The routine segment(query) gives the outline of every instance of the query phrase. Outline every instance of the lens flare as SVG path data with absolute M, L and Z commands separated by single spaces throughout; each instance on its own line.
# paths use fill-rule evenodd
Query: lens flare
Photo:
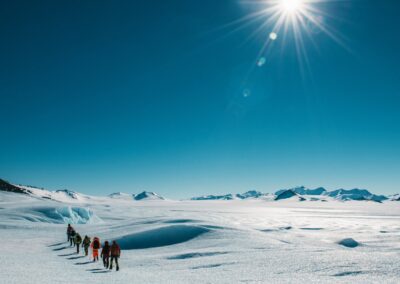
M 329 10 L 329 4 L 348 0 L 243 0 L 244 5 L 254 5 L 254 12 L 241 19 L 229 24 L 229 26 L 237 26 L 236 31 L 251 25 L 259 24 L 249 35 L 246 42 L 253 38 L 257 37 L 261 34 L 260 38 L 268 36 L 256 58 L 265 57 L 274 52 L 271 51 L 277 48 L 281 49 L 280 54 L 283 54 L 286 47 L 293 46 L 297 53 L 297 57 L 302 73 L 306 70 L 310 71 L 307 51 L 309 42 L 318 50 L 317 38 L 325 34 L 352 54 L 352 51 L 346 46 L 344 37 L 336 30 L 332 27 L 332 23 L 336 20 L 335 16 Z M 271 43 L 277 40 L 279 34 L 279 45 Z
M 275 32 L 271 32 L 269 36 L 270 39 L 274 41 L 275 40 L 277 39 L 277 34 Z

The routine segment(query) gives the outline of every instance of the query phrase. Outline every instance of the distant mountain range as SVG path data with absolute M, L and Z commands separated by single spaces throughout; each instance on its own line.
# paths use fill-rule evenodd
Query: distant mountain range
M 29 195 L 33 197 L 38 198 L 48 199 L 60 202 L 80 202 L 91 199 L 95 198 L 95 197 L 78 193 L 77 192 L 65 189 L 63 190 L 52 191 L 32 186 L 28 186 L 18 185 L 12 184 L 4 180 L 0 179 L 0 191 L 3 191 Z M 110 194 L 107 198 L 119 199 L 123 199 L 136 201 L 157 200 L 164 200 L 164 198 L 153 192 L 144 191 L 138 194 L 130 194 L 119 192 Z
M 296 188 L 278 190 L 275 194 L 278 195 L 284 192 L 284 191 L 291 190 L 300 195 L 323 195 L 328 192 L 327 191 L 325 188 L 321 187 L 314 189 L 309 189 L 303 186 L 299 186 L 301 187 L 294 187 Z
M 303 186 L 293 188 L 277 190 L 273 196 L 276 201 L 287 199 L 292 199 L 300 201 L 327 201 L 331 199 L 342 201 L 356 200 L 359 201 L 368 201 L 381 202 L 387 200 L 400 201 L 400 194 L 390 196 L 378 195 L 373 194 L 367 190 L 363 189 L 354 189 L 348 190 L 344 189 L 340 189 L 332 191 L 327 191 L 324 187 L 319 187 L 314 189 L 310 189 Z M 267 194 L 256 191 L 250 191 L 243 194 L 210 195 L 191 198 L 191 200 L 221 200 L 244 199 L 248 199 L 250 198 L 257 199 L 261 198 L 270 200 L 271 194 Z
M 374 194 L 365 189 L 352 189 L 348 190 L 344 189 L 329 191 L 322 187 L 311 189 L 302 186 L 293 188 L 279 190 L 274 194 L 264 193 L 254 190 L 248 191 L 244 193 L 219 195 L 209 195 L 191 198 L 190 200 L 198 201 L 207 200 L 244 200 L 253 199 L 277 201 L 284 200 L 307 201 L 320 201 L 325 202 L 330 200 L 349 201 L 372 201 L 376 202 L 391 201 L 400 201 L 400 194 L 388 196 Z M 12 184 L 4 180 L 0 179 L 0 191 L 4 191 L 30 195 L 37 198 L 49 199 L 61 202 L 78 202 L 95 198 L 91 196 L 86 195 L 69 190 L 63 190 L 51 191 L 41 188 Z M 154 192 L 144 191 L 138 194 L 130 194 L 119 192 L 110 194 L 107 198 L 138 201 L 165 200 L 165 198 Z
M 138 201 L 145 200 L 165 200 L 164 198 L 153 192 L 144 191 L 138 194 L 131 194 L 123 193 L 119 192 L 110 194 L 109 197 L 116 199 L 129 199 Z
M 216 195 L 209 195 L 191 198 L 191 200 L 230 200 L 239 199 L 243 200 L 246 199 L 250 199 L 261 198 L 266 196 L 270 196 L 270 194 L 260 193 L 262 192 L 251 190 L 253 191 L 249 191 L 242 194 L 236 194 Z

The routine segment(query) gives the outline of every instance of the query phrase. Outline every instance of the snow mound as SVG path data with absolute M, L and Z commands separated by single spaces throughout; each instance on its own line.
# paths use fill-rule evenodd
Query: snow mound
M 201 235 L 210 231 L 209 229 L 203 227 L 197 226 L 193 226 L 175 225 L 173 226 L 163 227 L 133 234 L 121 237 L 117 241 L 122 249 L 124 250 L 143 249 L 159 247 L 173 245 L 185 242 L 193 239 Z
M 76 207 L 66 206 L 68 207 L 56 207 L 58 208 L 50 207 L 43 207 L 35 208 L 30 210 L 32 214 L 24 216 L 26 217 L 24 218 L 33 222 L 40 222 L 64 224 L 78 224 L 97 223 L 101 221 L 101 219 L 95 215 L 93 211 L 88 208 Z
M 350 248 L 354 248 L 359 246 L 360 244 L 358 242 L 351 238 L 348 238 L 341 240 L 337 243 L 340 245 Z
M 137 195 L 135 195 L 133 196 L 134 200 L 138 201 L 147 200 L 164 200 L 164 198 L 153 192 L 149 192 L 145 191 Z

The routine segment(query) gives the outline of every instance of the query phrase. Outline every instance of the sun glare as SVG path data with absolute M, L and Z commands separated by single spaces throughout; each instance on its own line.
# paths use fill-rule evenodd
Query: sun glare
M 302 0 L 281 0 L 281 8 L 286 12 L 293 13 L 298 11 L 302 8 L 303 2 Z
M 346 39 L 332 24 L 339 19 L 329 11 L 329 5 L 327 4 L 351 0 L 240 0 L 246 5 L 251 6 L 255 11 L 238 20 L 233 22 L 226 26 L 235 27 L 231 33 L 247 27 L 256 23 L 258 24 L 252 33 L 250 33 L 246 41 L 259 37 L 264 39 L 263 43 L 252 67 L 264 67 L 266 62 L 270 62 L 270 57 L 274 56 L 278 53 L 272 51 L 280 50 L 282 55 L 286 47 L 292 47 L 297 54 L 297 58 L 302 75 L 307 75 L 306 72 L 311 72 L 308 54 L 309 44 L 312 44 L 315 49 L 319 50 L 317 39 L 323 35 L 327 36 L 350 52 L 353 52 L 346 46 Z

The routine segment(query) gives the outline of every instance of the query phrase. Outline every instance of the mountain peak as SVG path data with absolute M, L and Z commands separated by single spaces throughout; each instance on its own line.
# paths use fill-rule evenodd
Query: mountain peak
M 302 197 L 292 189 L 288 189 L 290 190 L 286 190 L 278 194 L 275 198 L 276 201 L 280 200 L 289 199 L 295 197 L 297 197 L 299 201 L 305 201 L 306 199 Z
M 321 187 L 319 187 L 315 189 L 311 189 L 307 188 L 304 186 L 300 186 L 289 189 L 290 190 L 300 195 L 322 195 L 326 193 L 327 191 L 325 188 Z M 283 189 L 276 192 L 276 195 L 278 195 L 288 190 L 288 189 Z
M 158 193 L 153 192 L 143 191 L 143 192 L 133 196 L 134 200 L 138 201 L 143 200 L 163 200 L 165 199 L 157 194 Z

